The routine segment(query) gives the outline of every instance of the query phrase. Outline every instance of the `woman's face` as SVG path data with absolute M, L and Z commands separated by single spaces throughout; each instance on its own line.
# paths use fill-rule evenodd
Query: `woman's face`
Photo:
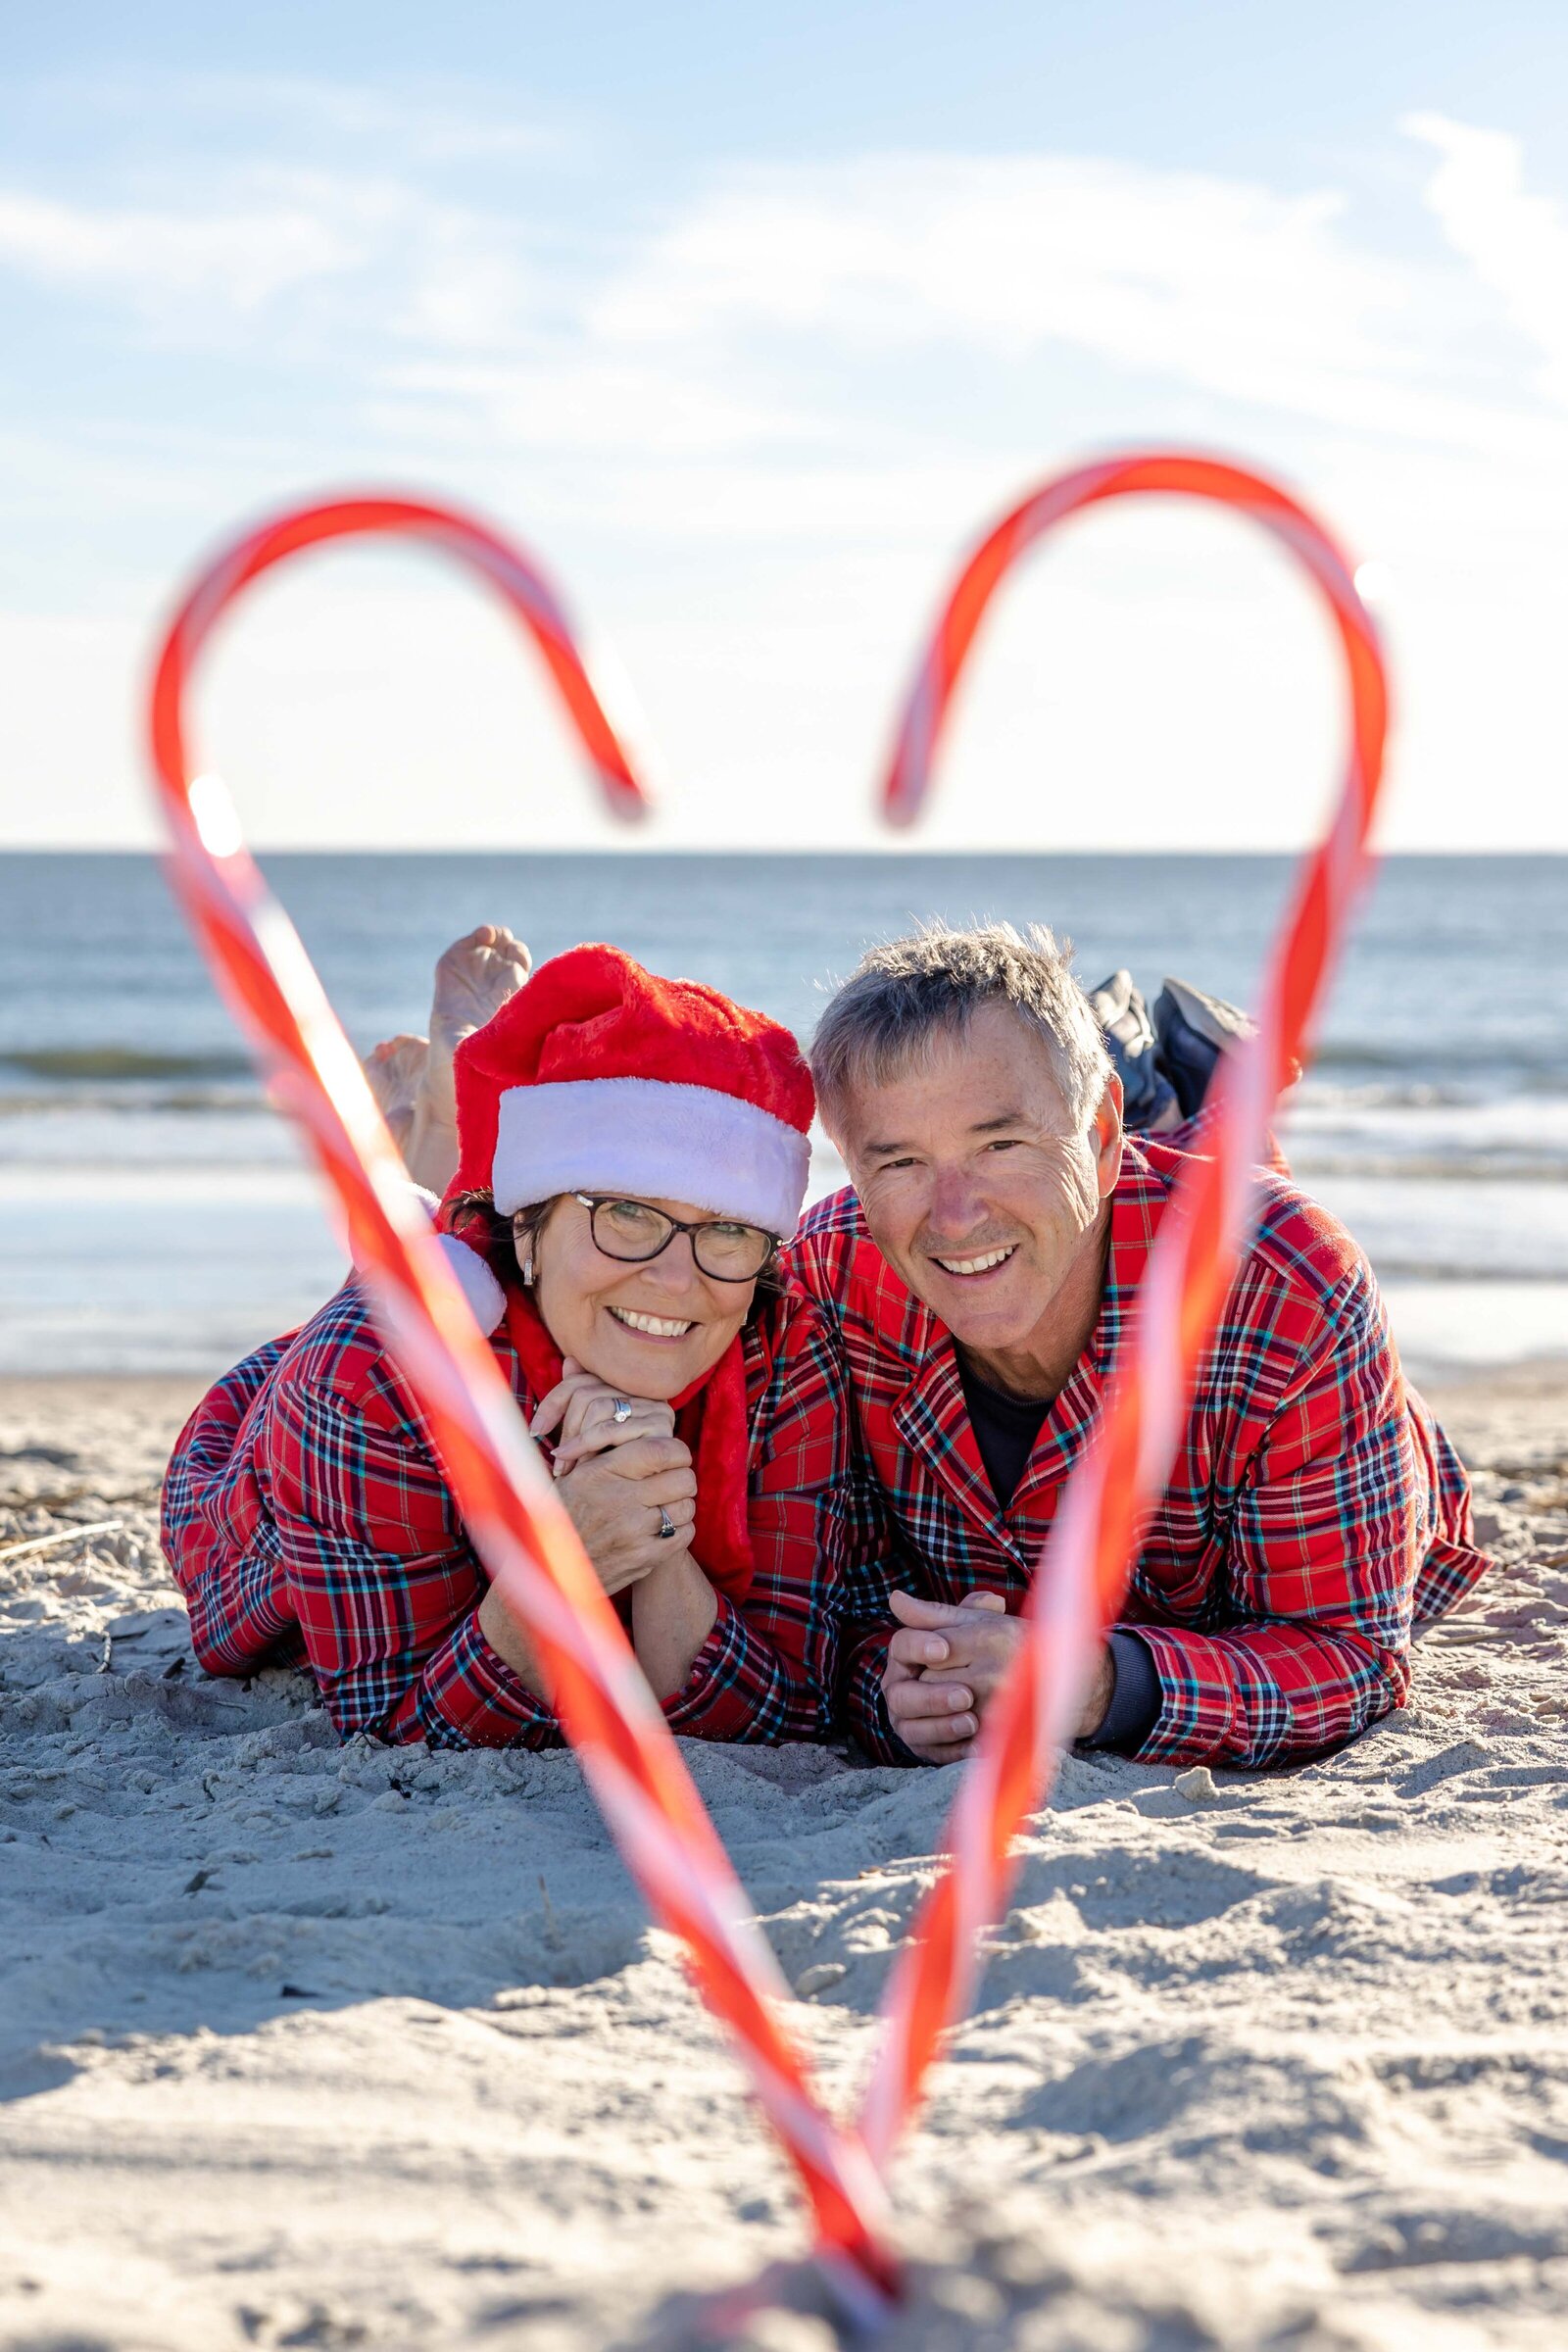
M 714 1366 L 743 1327 L 754 1298 L 756 1283 L 715 1281 L 696 1267 L 689 1234 L 677 1233 L 657 1257 L 630 1264 L 603 1254 L 592 1238 L 589 1209 L 572 1195 L 558 1198 L 535 1236 L 518 1238 L 516 1248 L 520 1266 L 532 1259 L 534 1302 L 558 1348 L 613 1390 L 651 1399 L 669 1399 Z M 651 1203 L 678 1220 L 698 1222 L 708 1213 L 682 1201 L 661 1199 Z

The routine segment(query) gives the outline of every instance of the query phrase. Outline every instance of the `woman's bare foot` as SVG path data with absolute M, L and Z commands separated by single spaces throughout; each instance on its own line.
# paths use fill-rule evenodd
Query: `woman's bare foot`
M 423 1083 L 429 1051 L 429 1040 L 407 1033 L 376 1045 L 363 1064 L 372 1094 L 399 1150 L 406 1155 L 418 1092 Z
M 448 948 L 437 962 L 428 1041 L 400 1037 L 375 1050 L 366 1067 L 379 1102 L 383 1086 L 409 1089 L 402 1131 L 387 1114 L 412 1178 L 432 1192 L 443 1194 L 458 1165 L 454 1055 L 462 1040 L 488 1021 L 524 984 L 532 967 L 529 950 L 506 928 L 485 924 Z
M 456 1126 L 454 1054 L 462 1040 L 483 1025 L 524 985 L 531 971 L 531 952 L 508 928 L 484 924 L 449 947 L 437 961 L 430 1020 L 430 1048 L 424 1091 L 430 1111 Z

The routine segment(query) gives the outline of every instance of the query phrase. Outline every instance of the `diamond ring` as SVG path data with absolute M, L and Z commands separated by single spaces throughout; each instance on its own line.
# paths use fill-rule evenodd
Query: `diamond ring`
M 676 1530 L 673 1522 L 670 1518 L 666 1508 L 662 1503 L 659 1507 L 660 1513 L 660 1525 L 657 1531 L 657 1536 L 659 1540 L 670 1539 L 675 1536 Z
M 612 1398 L 612 1420 L 616 1425 L 623 1425 L 631 1418 L 632 1406 L 626 1398 L 617 1396 Z

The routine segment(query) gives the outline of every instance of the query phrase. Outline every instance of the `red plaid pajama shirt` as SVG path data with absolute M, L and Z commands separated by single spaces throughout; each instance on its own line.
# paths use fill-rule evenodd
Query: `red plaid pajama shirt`
M 340 1732 L 445 1746 L 559 1743 L 557 1719 L 491 1648 L 477 1623 L 488 1581 L 457 1513 L 415 1400 L 385 1351 L 356 1285 L 349 1283 L 297 1334 L 262 1348 L 214 1387 L 180 1437 L 164 1486 L 163 1544 L 189 1605 L 194 1652 L 208 1672 L 234 1675 L 279 1661 L 307 1664 Z M 663 1704 L 673 1731 L 718 1740 L 820 1740 L 832 1730 L 834 1594 L 847 1586 L 861 1516 L 842 1356 L 829 1319 L 794 1291 L 743 1335 L 751 1414 L 750 1523 L 757 1575 L 744 1612 L 720 1594 L 717 1619 L 683 1690 Z M 504 1327 L 490 1343 L 525 1416 L 536 1406 Z
M 1341 1226 L 1275 1172 L 1259 1172 L 1259 1224 L 1200 1369 L 1178 1459 L 1136 1564 L 1121 1621 L 1152 1652 L 1161 1696 L 1157 1717 L 1138 1752 L 1145 1760 L 1257 1766 L 1298 1759 L 1346 1740 L 1404 1700 L 1411 1628 L 1443 1613 L 1489 1566 L 1473 1543 L 1468 1483 L 1449 1443 L 1404 1381 L 1370 1266 Z M 1157 1225 L 1184 1161 L 1180 1150 L 1143 1138 L 1128 1145 L 1112 1203 L 1105 1292 L 1092 1343 L 1050 1411 L 1008 1508 L 1000 1509 L 975 1446 L 950 1333 L 885 1264 L 848 1190 L 813 1207 L 791 1248 L 796 1278 L 835 1315 L 843 1337 L 863 1452 L 872 1467 L 882 1532 L 863 1531 L 837 1644 L 838 1712 L 872 1755 L 909 1760 L 890 1726 L 881 1690 L 896 1585 L 951 1604 L 978 1587 L 1004 1592 L 1010 1612 L 1020 1609 L 1068 1476 L 1091 1436 Z

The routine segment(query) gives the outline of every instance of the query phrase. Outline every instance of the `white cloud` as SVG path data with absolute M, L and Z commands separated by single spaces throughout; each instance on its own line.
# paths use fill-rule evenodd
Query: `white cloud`
M 680 352 L 715 365 L 766 337 L 806 339 L 869 363 L 942 348 L 1014 367 L 1057 345 L 1112 363 L 1124 378 L 1176 384 L 1224 403 L 1220 418 L 1251 409 L 1359 431 L 1473 447 L 1540 448 L 1540 422 L 1517 405 L 1470 394 L 1450 361 L 1454 285 L 1427 264 L 1379 252 L 1360 238 L 1338 191 L 1287 197 L 1259 184 L 1101 159 L 926 155 L 745 171 L 701 196 L 588 307 L 588 329 L 611 349 Z
M 1211 405 L 1218 434 L 1249 430 L 1257 416 L 1388 439 L 1539 459 L 1552 430 L 1530 404 L 1471 387 L 1454 362 L 1454 274 L 1369 248 L 1337 192 L 1287 198 L 1259 185 L 1094 159 L 932 155 L 743 170 L 694 194 L 664 227 L 539 263 L 525 302 L 516 252 L 475 219 L 454 239 L 448 267 L 428 226 L 411 240 L 407 264 L 418 282 L 398 313 L 399 333 L 427 356 L 379 362 L 368 421 L 399 437 L 426 434 L 437 448 L 478 435 L 509 451 L 602 453 L 609 462 L 707 453 L 721 463 L 738 450 L 793 471 L 830 446 L 857 471 L 948 464 L 954 443 L 941 424 L 890 454 L 888 416 L 901 414 L 910 360 L 990 361 L 1004 380 L 1069 349 L 1111 365 L 1122 386 L 1173 386 Z
M 395 432 L 406 431 L 416 415 L 434 435 L 449 439 L 480 433 L 505 447 L 655 456 L 721 455 L 786 435 L 806 439 L 823 428 L 804 417 L 730 391 L 696 368 L 565 350 L 552 357 L 480 365 L 424 362 L 389 368 L 380 376 L 384 397 L 371 402 L 366 413 Z
M 856 443 L 856 401 L 811 387 L 824 360 L 875 376 L 915 352 L 985 358 L 1009 371 L 1061 348 L 1111 364 L 1124 383 L 1164 382 L 1222 405 L 1219 421 L 1250 412 L 1450 446 L 1539 452 L 1544 420 L 1527 405 L 1468 390 L 1447 347 L 1454 288 L 1428 264 L 1391 258 L 1359 241 L 1341 194 L 1282 195 L 1262 185 L 1100 159 L 920 154 L 733 172 L 691 196 L 665 226 L 554 242 L 526 222 L 434 194 L 416 178 L 232 163 L 201 205 L 125 211 L 67 205 L 25 191 L 0 196 L 0 263 L 154 314 L 164 334 L 199 347 L 266 305 L 276 305 L 344 388 L 363 387 L 368 420 L 398 435 L 482 433 L 504 448 L 689 451 Z M 1453 237 L 1568 371 L 1568 270 L 1548 268 L 1568 231 L 1551 208 L 1522 195 L 1511 143 L 1420 117 L 1421 134 L 1449 142 L 1433 193 Z M 305 86 L 317 106 L 376 111 L 369 95 Z M 330 279 L 332 305 L 305 300 Z
M 1336 236 L 1341 201 L 1330 194 L 1288 200 L 1259 187 L 1099 160 L 931 156 L 871 158 L 852 165 L 755 172 L 707 198 L 656 244 L 633 277 L 607 292 L 591 316 L 608 340 L 683 342 L 759 325 L 830 336 L 866 349 L 960 339 L 998 357 L 1016 358 L 1054 339 L 1246 395 L 1254 383 L 1297 396 L 1292 384 L 1387 366 L 1393 354 L 1382 324 L 1404 289 L 1399 272 Z
M 749 320 L 884 345 L 964 333 L 992 352 L 1017 354 L 1053 337 L 1079 339 L 1137 363 L 1184 364 L 1217 344 L 1204 368 L 1220 369 L 1259 319 L 1269 345 L 1306 363 L 1329 345 L 1353 363 L 1376 349 L 1366 323 L 1387 305 L 1396 274 L 1333 236 L 1342 202 L 1330 193 L 1292 199 L 1247 184 L 1093 159 L 930 155 L 872 157 L 842 166 L 778 168 L 746 173 L 704 199 L 658 242 L 634 278 L 596 305 L 595 321 L 610 337 L 679 340 Z
M 48 282 L 88 286 L 132 303 L 203 300 L 242 313 L 254 311 L 288 287 L 350 270 L 363 258 L 360 248 L 313 208 L 298 204 L 219 214 L 92 210 L 23 193 L 0 194 L 0 260 Z
M 1538 346 L 1547 362 L 1541 377 L 1542 388 L 1557 401 L 1568 403 L 1568 212 L 1548 199 L 1526 192 L 1520 141 L 1504 133 L 1457 122 L 1434 113 L 1406 117 L 1400 127 L 1438 150 L 1442 159 L 1427 187 L 1426 198 L 1454 250 L 1470 262 L 1485 284 L 1502 297 L 1508 319 Z
M 392 176 L 307 168 L 238 164 L 214 174 L 201 197 L 156 209 L 70 205 L 29 192 L 0 190 L 0 265 L 154 318 L 167 338 L 196 349 L 226 333 L 230 323 L 293 297 L 297 318 L 301 300 L 326 279 L 353 299 L 312 321 L 320 351 L 331 348 L 338 328 L 357 375 L 388 342 L 412 340 L 433 351 L 515 345 L 529 304 L 542 288 L 515 226 Z

